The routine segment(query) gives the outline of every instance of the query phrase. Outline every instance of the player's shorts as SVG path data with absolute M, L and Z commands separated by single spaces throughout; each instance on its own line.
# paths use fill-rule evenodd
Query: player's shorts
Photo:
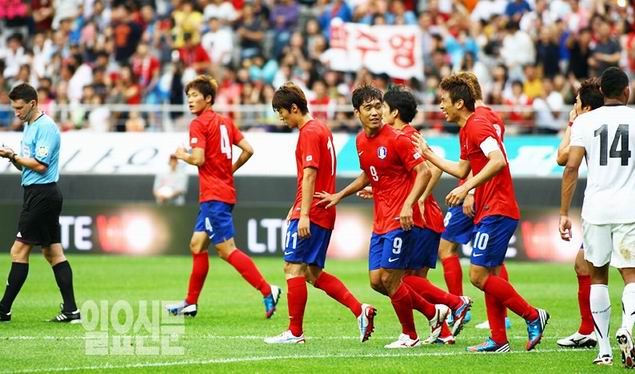
M 37 184 L 24 187 L 24 193 L 23 204 L 18 223 L 18 233 L 15 240 L 28 244 L 46 247 L 61 242 L 61 227 L 59 222 L 63 201 L 62 195 L 56 183 L 51 183 L 47 184 Z
M 325 259 L 331 236 L 332 231 L 310 222 L 310 237 L 302 239 L 298 238 L 298 219 L 294 219 L 289 222 L 285 238 L 284 261 L 291 263 L 301 263 L 317 267 L 323 269 L 325 265 Z
M 235 235 L 232 217 L 232 211 L 234 206 L 235 205 L 217 201 L 207 201 L 200 204 L 199 213 L 195 225 L 194 232 L 206 232 L 213 244 L 218 244 L 230 239 Z
M 473 234 L 472 245 L 471 264 L 487 267 L 495 267 L 503 264 L 508 247 L 509 242 L 517 227 L 519 221 L 508 217 L 499 215 L 485 217 L 475 226 Z
M 424 268 L 435 268 L 438 256 L 438 251 L 441 234 L 433 231 L 427 228 L 421 228 L 415 227 L 416 241 L 411 254 L 408 269 L 417 270 Z
M 591 262 L 596 267 L 600 267 L 610 263 L 611 266 L 618 268 L 628 268 L 635 267 L 635 222 L 626 224 L 609 224 L 599 225 L 591 224 L 583 220 L 582 226 L 583 230 L 583 236 L 584 256 L 585 260 Z
M 452 242 L 464 244 L 469 243 L 472 237 L 474 226 L 473 218 L 470 217 L 464 214 L 462 205 L 460 205 L 449 208 L 444 219 L 445 229 L 441 236 L 442 239 Z
M 379 234 L 373 233 L 370 240 L 369 257 L 369 270 L 376 270 L 381 268 L 388 269 L 409 269 L 411 256 L 417 241 L 417 233 L 416 228 L 406 231 L 400 228 L 383 234 Z

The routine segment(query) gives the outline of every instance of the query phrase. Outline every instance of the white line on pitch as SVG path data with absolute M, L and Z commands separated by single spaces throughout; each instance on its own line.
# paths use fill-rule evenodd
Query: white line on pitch
M 449 352 L 414 352 L 410 353 L 403 352 L 403 354 L 395 353 L 361 354 L 339 354 L 331 355 L 327 354 L 305 355 L 269 356 L 253 357 L 221 358 L 202 360 L 188 360 L 164 362 L 148 362 L 132 364 L 114 365 L 109 364 L 103 365 L 76 367 L 42 368 L 33 369 L 15 370 L 9 372 L 14 373 L 58 372 L 64 371 L 85 370 L 126 369 L 154 367 L 164 367 L 219 364 L 281 360 L 294 359 L 318 359 L 359 358 L 424 357 L 435 357 L 465 355 L 486 355 L 482 353 L 459 352 L 455 351 Z M 512 351 L 504 354 L 528 354 L 551 353 L 562 353 L 579 352 L 582 350 L 566 349 L 546 349 L 533 352 L 519 351 Z

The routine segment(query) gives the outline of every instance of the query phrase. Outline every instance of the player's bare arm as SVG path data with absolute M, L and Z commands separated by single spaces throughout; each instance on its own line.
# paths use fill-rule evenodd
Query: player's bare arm
M 315 193 L 315 197 L 320 198 L 319 204 L 326 204 L 325 208 L 329 208 L 336 205 L 344 198 L 361 190 L 367 186 L 371 182 L 365 172 L 362 171 L 358 177 L 341 191 L 334 194 L 330 194 L 324 191 Z
M 575 191 L 578 179 L 578 171 L 586 151 L 583 147 L 575 146 L 570 148 L 569 156 L 563 175 L 561 190 L 560 222 L 559 227 L 560 236 L 563 240 L 568 241 L 571 239 L 571 221 L 569 217 L 569 210 L 572 198 Z
M 193 148 L 190 154 L 184 147 L 178 147 L 174 154 L 175 154 L 177 158 L 191 165 L 199 167 L 203 165 L 205 161 L 205 156 L 203 148 Z
M 455 206 L 461 204 L 469 193 L 469 191 L 483 184 L 492 178 L 506 166 L 507 162 L 504 155 L 500 149 L 488 152 L 487 157 L 489 160 L 482 170 L 471 178 L 467 180 L 464 184 L 451 191 L 446 197 L 446 202 L 448 206 Z
M 402 229 L 409 230 L 414 226 L 413 213 L 412 206 L 419 200 L 431 178 L 431 173 L 426 163 L 422 163 L 416 166 L 412 169 L 416 172 L 416 176 L 414 184 L 409 194 L 406 198 L 400 214 L 400 221 Z
M 300 217 L 298 223 L 298 236 L 301 238 L 305 238 L 310 236 L 310 221 L 309 214 L 314 195 L 315 183 L 317 176 L 317 169 L 310 167 L 303 168 L 302 193 L 302 198 L 300 212 Z
M 253 156 L 254 152 L 253 148 L 247 140 L 243 138 L 237 145 L 242 151 L 240 155 L 237 160 L 233 163 L 232 168 L 232 173 L 234 173 L 241 167 Z
M 48 169 L 48 165 L 42 163 L 33 158 L 20 157 L 19 155 L 9 148 L 0 148 L 0 157 L 7 158 L 17 169 L 21 171 L 25 167 L 29 169 L 33 170 L 41 174 L 45 173 Z
M 471 217 L 473 218 L 475 214 L 474 207 L 474 196 L 475 190 L 473 189 L 468 192 L 468 193 L 463 201 L 463 212 L 466 216 Z M 467 179 L 471 179 L 473 177 L 473 173 L 471 170 L 467 178 Z
M 571 128 L 568 124 L 562 139 L 558 147 L 557 154 L 557 164 L 561 166 L 566 166 L 569 153 L 569 148 L 571 132 Z M 573 122 L 577 116 L 577 112 L 575 107 L 569 112 L 569 123 Z
M 443 159 L 434 153 L 428 145 L 422 135 L 418 133 L 414 133 L 412 136 L 413 145 L 419 149 L 423 156 L 438 168 L 460 179 L 466 178 L 471 169 L 468 160 L 459 160 L 458 163 Z

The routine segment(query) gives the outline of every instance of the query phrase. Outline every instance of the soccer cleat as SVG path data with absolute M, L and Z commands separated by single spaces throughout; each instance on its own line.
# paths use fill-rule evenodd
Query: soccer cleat
M 279 300 L 282 293 L 282 289 L 275 285 L 271 285 L 271 294 L 263 298 L 263 302 L 265 306 L 265 313 L 267 319 L 271 318 L 276 310 L 276 306 Z
M 421 341 L 417 338 L 412 340 L 408 335 L 402 333 L 396 341 L 391 343 L 384 346 L 384 348 L 391 349 L 399 349 L 412 348 L 417 347 L 421 345 Z
M 264 340 L 265 343 L 270 344 L 305 344 L 305 339 L 303 333 L 299 336 L 294 336 L 290 330 L 287 330 L 277 336 L 266 338 Z
M 467 352 L 481 352 L 485 353 L 489 352 L 498 353 L 510 352 L 510 347 L 508 342 L 501 344 L 496 343 L 493 339 L 489 338 L 486 341 L 480 344 L 466 347 Z
M 428 339 L 435 340 L 439 337 L 444 323 L 447 318 L 451 313 L 451 310 L 446 305 L 440 304 L 435 304 L 435 314 L 433 318 L 429 320 L 430 328 L 431 332 Z
M 431 345 L 435 344 L 444 345 L 451 345 L 455 344 L 455 339 L 453 335 L 449 335 L 445 337 L 438 337 L 435 339 L 431 336 L 422 341 L 423 346 L 424 345 Z
M 371 336 L 374 330 L 374 318 L 377 312 L 375 308 L 371 305 L 367 304 L 362 304 L 362 310 L 361 315 L 357 317 L 360 334 L 360 341 L 363 342 L 367 341 Z
M 48 321 L 50 322 L 63 323 L 69 323 L 74 324 L 81 323 L 81 317 L 80 310 L 78 309 L 74 311 L 70 312 L 68 312 L 64 311 L 64 308 L 62 303 L 61 308 L 61 313 L 52 319 Z
M 456 337 L 461 331 L 465 322 L 466 316 L 471 308 L 472 301 L 469 297 L 465 296 L 460 296 L 462 303 L 457 309 L 453 311 L 453 318 L 454 322 L 452 328 L 452 335 Z
M 542 337 L 546 326 L 550 317 L 548 312 L 542 309 L 536 309 L 539 315 L 535 320 L 531 321 L 526 321 L 527 324 L 528 340 L 526 347 L 526 351 L 530 351 L 535 348 L 536 345 L 540 343 Z
M 601 365 L 612 366 L 613 364 L 613 359 L 611 355 L 607 354 L 601 356 L 599 355 L 593 360 L 593 364 L 596 365 Z
M 567 348 L 592 348 L 597 345 L 597 341 L 594 333 L 586 335 L 580 333 L 576 331 L 575 333 L 565 338 L 558 340 L 557 343 L 559 346 Z
M 475 328 L 480 329 L 490 329 L 490 325 L 488 320 L 485 320 L 485 321 L 481 323 L 476 325 Z M 510 329 L 511 327 L 511 323 L 509 318 L 507 316 L 505 319 L 505 327 L 506 329 Z
M 7 322 L 11 321 L 11 313 L 10 311 L 5 313 L 5 312 L 0 311 L 0 322 Z
M 631 333 L 625 328 L 621 328 L 617 330 L 616 337 L 617 342 L 619 347 L 621 351 L 621 359 L 623 364 L 625 368 L 635 368 L 635 350 L 633 344 Z
M 197 304 L 188 304 L 184 301 L 179 303 L 175 304 L 166 305 L 165 307 L 167 312 L 175 316 L 180 315 L 195 317 L 197 313 Z

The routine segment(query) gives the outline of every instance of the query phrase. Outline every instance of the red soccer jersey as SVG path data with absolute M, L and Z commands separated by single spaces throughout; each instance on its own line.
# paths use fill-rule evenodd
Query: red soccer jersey
M 357 135 L 356 144 L 361 167 L 368 177 L 372 186 L 374 203 L 374 218 L 373 233 L 382 234 L 400 228 L 400 214 L 405 200 L 411 191 L 414 184 L 414 179 L 409 177 L 414 167 L 422 163 L 423 159 L 413 146 L 410 139 L 390 126 L 386 125 L 381 128 L 376 136 L 370 138 L 362 131 Z M 413 205 L 413 218 L 415 226 L 423 227 L 423 219 L 416 201 Z
M 335 186 L 336 158 L 332 134 L 329 129 L 323 122 L 313 119 L 305 124 L 300 130 L 295 154 L 296 158 L 297 174 L 298 178 L 296 198 L 293 207 L 291 219 L 299 219 L 302 200 L 302 186 L 304 169 L 308 167 L 317 169 L 314 192 L 320 192 L 325 191 L 331 194 L 335 192 Z M 319 198 L 313 198 L 309 214 L 310 221 L 315 224 L 327 229 L 332 230 L 334 227 L 336 212 L 335 206 L 327 209 L 317 204 L 320 200 Z
M 433 195 L 431 193 L 424 201 L 424 211 L 423 215 L 424 223 L 424 227 L 438 233 L 442 233 L 445 230 L 443 214 L 439 205 Z M 409 124 L 400 130 L 410 139 L 412 135 L 418 131 Z M 416 177 L 416 173 L 411 170 L 411 177 L 414 181 Z
M 474 222 L 479 223 L 481 219 L 487 216 L 500 215 L 516 219 L 520 219 L 520 212 L 515 197 L 509 166 L 508 164 L 488 181 L 475 189 L 475 213 Z M 506 154 L 501 137 L 503 131 L 497 131 L 496 124 L 491 121 L 491 117 L 480 112 L 473 114 L 469 117 L 465 126 L 461 129 L 459 134 L 461 150 L 460 158 L 469 161 L 473 174 L 477 174 L 482 170 L 489 160 L 482 150 L 481 145 L 487 138 L 492 137 L 507 160 Z
M 216 113 L 210 109 L 200 114 L 190 125 L 190 144 L 192 148 L 203 148 L 205 155 L 205 162 L 199 169 L 200 186 L 199 197 L 199 202 L 218 201 L 230 204 L 236 204 L 236 193 L 233 180 L 232 165 L 232 145 L 238 144 L 243 138 L 242 134 L 235 126 L 231 120 Z
M 475 114 L 485 116 L 490 122 L 490 123 L 494 124 L 494 128 L 497 133 L 502 141 L 504 141 L 504 137 L 505 127 L 504 122 L 500 116 L 489 107 L 485 106 L 480 106 L 475 108 Z M 465 183 L 465 179 L 460 179 L 458 184 L 459 186 Z

